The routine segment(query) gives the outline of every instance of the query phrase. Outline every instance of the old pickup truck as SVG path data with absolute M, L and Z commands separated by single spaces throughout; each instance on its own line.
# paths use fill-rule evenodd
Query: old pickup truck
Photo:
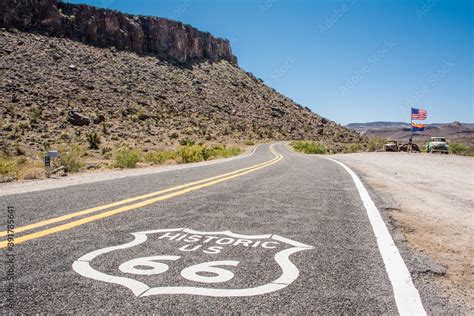
M 447 143 L 446 138 L 442 137 L 431 137 L 431 139 L 428 144 L 427 147 L 427 152 L 430 153 L 438 152 L 446 154 L 450 153 L 449 152 L 449 146 Z

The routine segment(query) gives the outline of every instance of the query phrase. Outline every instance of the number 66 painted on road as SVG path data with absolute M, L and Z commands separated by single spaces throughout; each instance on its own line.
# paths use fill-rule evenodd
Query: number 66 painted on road
M 229 281 L 234 277 L 234 273 L 228 270 L 216 267 L 217 266 L 238 266 L 239 261 L 224 260 L 226 261 L 215 261 L 207 262 L 191 266 L 186 268 L 181 271 L 181 275 L 186 279 L 192 281 L 204 283 L 220 283 Z M 133 259 L 123 263 L 119 266 L 119 270 L 126 273 L 141 275 L 155 275 L 163 273 L 169 270 L 169 266 L 167 264 L 160 262 L 156 262 L 156 260 L 175 261 L 181 258 L 180 256 L 170 256 L 163 255 L 159 256 L 144 257 Z M 199 275 L 199 273 L 207 273 L 216 274 L 213 276 L 207 276 Z M 151 267 L 148 269 L 141 269 L 137 267 Z
M 265 294 L 283 289 L 295 281 L 299 275 L 299 270 L 290 259 L 290 255 L 303 251 L 313 249 L 313 247 L 275 234 L 257 235 L 249 235 L 237 234 L 229 231 L 213 232 L 203 232 L 185 228 L 173 228 L 169 229 L 161 229 L 132 233 L 134 239 L 126 243 L 95 250 L 85 254 L 74 262 L 72 266 L 73 270 L 84 277 L 98 281 L 120 285 L 130 289 L 136 297 L 147 297 L 157 295 L 194 295 L 214 297 L 245 297 Z M 231 280 L 235 277 L 233 272 L 229 271 L 225 266 L 236 267 L 241 265 L 243 260 L 239 261 L 226 260 L 222 261 L 214 261 L 197 264 L 182 269 L 181 276 L 192 282 L 201 282 L 199 286 L 186 286 L 177 284 L 163 285 L 148 285 L 143 277 L 147 275 L 151 276 L 163 273 L 169 270 L 172 262 L 185 257 L 167 255 L 137 258 L 120 264 L 118 270 L 124 274 L 122 276 L 106 273 L 94 268 L 91 264 L 97 257 L 107 255 L 113 252 L 132 248 L 145 243 L 149 236 L 159 236 L 171 232 L 204 236 L 210 236 L 250 240 L 257 242 L 269 241 L 281 243 L 281 250 L 273 254 L 274 263 L 281 269 L 272 269 L 275 274 L 271 279 L 255 279 L 256 282 L 250 282 L 248 287 L 241 287 L 225 286 L 225 282 Z M 159 281 L 154 278 L 150 278 L 150 282 Z M 255 277 L 252 275 L 242 275 L 242 277 Z M 259 253 L 258 256 L 264 256 L 271 255 Z M 260 265 L 259 269 L 265 269 L 264 265 Z M 212 287 L 206 287 L 205 283 L 208 283 Z M 142 275 L 139 279 L 133 278 Z M 235 276 L 241 277 L 241 273 Z

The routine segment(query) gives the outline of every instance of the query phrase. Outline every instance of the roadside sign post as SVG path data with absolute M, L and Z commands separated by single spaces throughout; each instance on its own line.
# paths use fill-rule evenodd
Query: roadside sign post
M 51 172 L 51 158 L 60 157 L 60 152 L 58 151 L 48 151 L 45 157 L 44 156 L 44 161 L 45 165 L 46 173 L 47 178 L 50 178 Z
M 50 178 L 51 169 L 50 158 L 49 156 L 45 156 L 44 161 L 45 162 L 46 174 L 47 178 Z

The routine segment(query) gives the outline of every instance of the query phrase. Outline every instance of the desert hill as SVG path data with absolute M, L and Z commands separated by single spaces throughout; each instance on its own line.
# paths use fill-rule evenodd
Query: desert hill
M 279 140 L 300 139 L 323 140 L 328 144 L 361 142 L 364 137 L 316 114 L 280 94 L 237 66 L 237 59 L 232 55 L 228 41 L 219 39 L 178 22 L 155 18 L 135 17 L 112 11 L 87 6 L 58 3 L 54 0 L 34 1 L 24 0 L 20 1 L 6 0 L 0 6 L 0 67 L 3 75 L 0 85 L 2 152 L 10 155 L 20 147 L 32 151 L 40 151 L 56 144 L 84 144 L 91 133 L 97 133 L 108 147 L 133 146 L 146 150 L 176 145 L 184 139 L 207 142 L 241 142 L 247 140 Z

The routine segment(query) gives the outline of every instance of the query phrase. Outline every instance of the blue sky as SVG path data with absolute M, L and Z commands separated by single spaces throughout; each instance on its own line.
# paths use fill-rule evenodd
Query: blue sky
M 90 4 L 130 13 L 171 18 L 191 25 L 199 29 L 230 40 L 233 51 L 239 60 L 239 65 L 282 93 L 319 114 L 343 124 L 354 122 L 383 121 L 409 121 L 411 105 L 426 108 L 428 112 L 428 122 L 474 122 L 473 97 L 473 6 L 470 0 L 346 0 L 340 1 L 318 0 L 141 0 L 75 0 L 69 2 Z

